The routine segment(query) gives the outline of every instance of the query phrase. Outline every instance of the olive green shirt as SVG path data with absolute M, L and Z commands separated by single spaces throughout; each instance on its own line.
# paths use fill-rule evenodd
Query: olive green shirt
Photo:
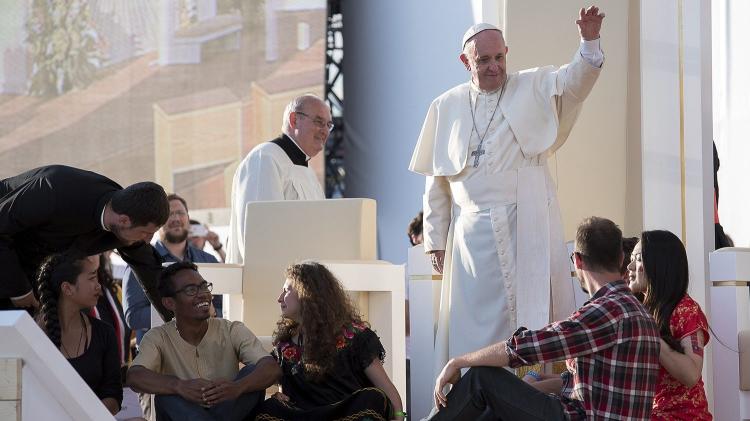
M 175 376 L 182 380 L 197 379 L 216 380 L 220 379 L 233 380 L 239 371 L 239 363 L 247 364 L 256 364 L 260 359 L 271 356 L 262 346 L 259 340 L 243 323 L 219 318 L 208 318 L 208 330 L 199 344 L 194 346 L 184 340 L 177 330 L 175 320 L 149 330 L 141 341 L 138 354 L 131 365 L 139 365 L 160 374 Z

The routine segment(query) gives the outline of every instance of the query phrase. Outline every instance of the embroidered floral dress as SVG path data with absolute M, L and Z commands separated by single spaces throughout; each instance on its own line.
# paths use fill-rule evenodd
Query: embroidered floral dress
M 284 393 L 290 398 L 290 402 L 282 402 L 274 398 L 267 399 L 260 407 L 255 420 L 273 421 L 292 420 L 389 420 L 392 409 L 390 402 L 385 394 L 371 383 L 364 371 L 375 359 L 384 360 L 385 351 L 377 335 L 364 324 L 352 323 L 343 327 L 337 339 L 337 352 L 333 368 L 320 382 L 307 380 L 302 362 L 303 350 L 300 345 L 293 342 L 285 342 L 277 344 L 272 353 L 281 366 L 283 375 L 280 382 Z
M 659 379 L 655 395 L 651 419 L 661 421 L 684 420 L 697 421 L 712 420 L 712 416 L 709 411 L 702 378 L 690 389 L 676 379 L 662 366 L 659 373 Z M 672 334 L 676 339 L 681 340 L 700 330 L 704 337 L 704 345 L 708 343 L 709 337 L 707 320 L 699 305 L 689 296 L 685 295 L 675 308 L 670 319 L 670 327 Z

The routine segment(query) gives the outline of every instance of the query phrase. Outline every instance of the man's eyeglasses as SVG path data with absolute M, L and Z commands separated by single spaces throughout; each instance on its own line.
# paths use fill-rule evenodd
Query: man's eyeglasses
M 296 111 L 295 113 L 304 117 L 311 119 L 314 125 L 321 129 L 327 129 L 329 133 L 335 128 L 334 123 L 330 121 L 326 122 L 322 118 L 318 117 L 313 118 L 309 115 L 300 111 Z
M 571 253 L 570 256 L 571 263 L 575 264 L 575 255 L 577 254 L 581 256 L 584 256 L 578 252 L 575 251 Z
M 213 284 L 208 282 L 203 282 L 199 284 L 191 284 L 184 287 L 174 292 L 175 295 L 179 293 L 183 293 L 188 296 L 195 296 L 200 291 L 211 292 L 213 288 Z
M 187 212 L 180 210 L 176 210 L 178 211 L 173 211 L 169 213 L 169 217 L 173 217 L 174 216 L 179 217 L 183 217 L 187 216 Z

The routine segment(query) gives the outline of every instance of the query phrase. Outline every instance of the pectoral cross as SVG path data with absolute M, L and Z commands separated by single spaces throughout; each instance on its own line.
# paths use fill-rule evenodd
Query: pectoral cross
M 481 136 L 478 130 L 474 113 L 474 107 L 472 104 L 471 95 L 471 91 L 469 91 L 469 108 L 470 108 L 473 126 L 473 130 L 477 135 L 479 140 L 479 144 L 476 150 L 470 153 L 474 158 L 473 168 L 478 168 L 480 157 L 486 153 L 485 149 L 481 148 L 499 107 L 500 101 L 503 96 L 507 82 L 507 76 L 496 102 L 492 115 L 489 120 L 483 134 Z
M 478 167 L 480 157 L 486 153 L 485 149 L 482 149 L 482 144 L 480 141 L 480 143 L 475 151 L 471 152 L 471 156 L 473 156 L 474 160 L 473 167 L 476 168 Z

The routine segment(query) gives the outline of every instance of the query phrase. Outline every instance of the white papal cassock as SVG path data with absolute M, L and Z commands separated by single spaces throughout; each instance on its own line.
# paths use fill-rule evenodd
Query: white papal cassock
M 229 237 L 227 243 L 227 263 L 243 263 L 244 255 L 245 210 L 247 202 L 262 201 L 295 200 L 321 200 L 326 198 L 314 171 L 306 165 L 308 158 L 287 134 L 270 142 L 265 142 L 255 147 L 240 164 L 233 178 Z
M 567 138 L 582 104 L 598 77 L 603 58 L 596 41 L 584 42 L 570 64 L 557 68 L 550 66 L 522 71 L 509 75 L 499 108 L 486 136 L 477 169 L 473 166 L 479 138 L 473 126 L 469 103 L 474 108 L 477 128 L 482 133 L 490 121 L 502 89 L 489 93 L 480 92 L 471 82 L 457 86 L 435 99 L 430 107 L 410 164 L 410 170 L 426 175 L 423 234 L 425 250 L 446 250 L 438 327 L 436 337 L 436 375 L 450 358 L 476 350 L 509 337 L 517 327 L 540 328 L 551 320 L 567 317 L 573 310 L 573 292 L 569 279 L 569 269 L 555 187 L 548 171 L 546 160 Z M 595 50 L 593 62 L 589 52 L 593 46 Z

